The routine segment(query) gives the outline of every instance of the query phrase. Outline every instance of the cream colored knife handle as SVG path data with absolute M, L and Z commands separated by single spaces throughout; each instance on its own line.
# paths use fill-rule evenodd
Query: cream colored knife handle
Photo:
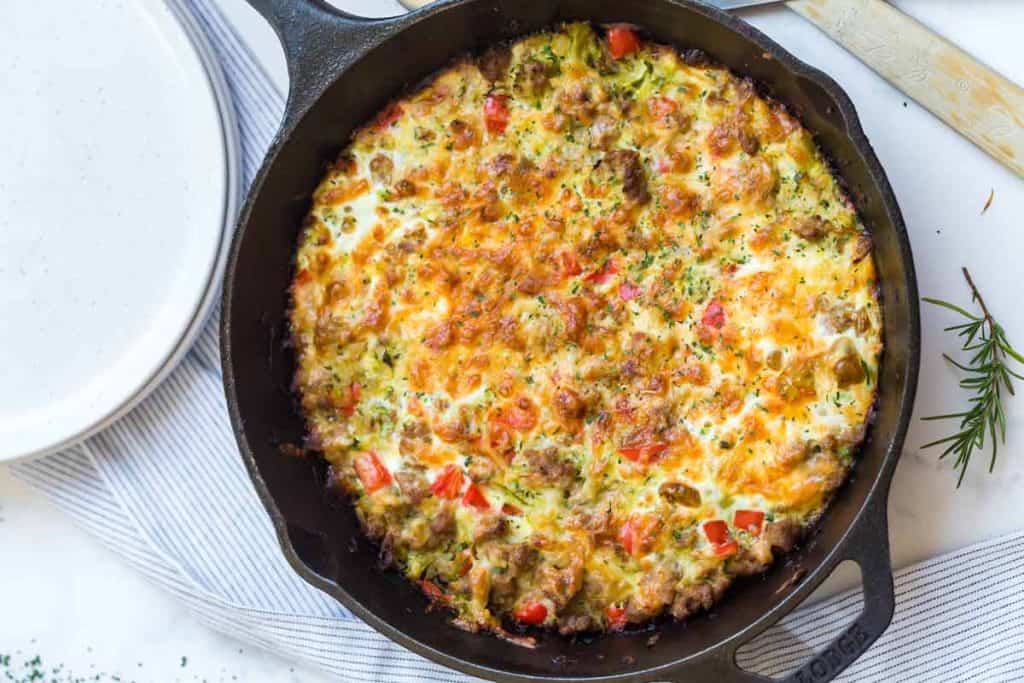
M 898 88 L 1016 173 L 1024 178 L 1024 89 L 979 62 L 957 47 L 883 0 L 791 0 L 786 5 L 811 21 Z

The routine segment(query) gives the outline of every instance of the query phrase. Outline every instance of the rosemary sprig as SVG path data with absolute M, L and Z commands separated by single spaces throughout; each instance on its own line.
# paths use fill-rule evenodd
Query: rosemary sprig
M 1024 380 L 1024 376 L 1007 367 L 1008 358 L 1024 365 L 1024 356 L 1010 345 L 1004 330 L 992 316 L 966 268 L 962 271 L 972 293 L 972 300 L 981 308 L 981 316 L 975 315 L 960 307 L 945 301 L 929 298 L 922 298 L 928 303 L 948 309 L 967 319 L 967 322 L 944 328 L 962 338 L 962 351 L 973 355 L 964 364 L 943 353 L 947 361 L 967 375 L 960 382 L 960 387 L 972 393 L 969 410 L 962 412 L 927 417 L 923 420 L 959 420 L 958 432 L 927 444 L 922 449 L 945 444 L 940 460 L 951 454 L 957 455 L 954 467 L 960 470 L 957 487 L 961 485 L 974 450 L 983 450 L 987 437 L 991 442 L 990 473 L 994 467 L 1000 442 L 1006 443 L 1006 417 L 1003 402 L 1003 388 L 1011 395 L 1015 393 L 1011 377 Z

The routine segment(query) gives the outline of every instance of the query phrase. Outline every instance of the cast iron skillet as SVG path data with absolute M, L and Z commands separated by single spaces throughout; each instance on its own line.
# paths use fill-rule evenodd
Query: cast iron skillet
M 734 660 L 736 649 L 792 610 L 844 560 L 856 561 L 863 572 L 865 611 L 828 647 L 790 676 L 793 681 L 828 681 L 856 659 L 887 628 L 895 607 L 887 531 L 886 498 L 906 431 L 916 385 L 919 356 L 918 297 L 908 237 L 895 198 L 846 94 L 828 77 L 802 63 L 752 27 L 724 13 L 689 0 L 453 0 L 393 19 L 367 21 L 335 11 L 320 0 L 249 0 L 275 27 L 284 45 L 292 83 L 282 128 L 248 197 L 232 247 L 223 298 L 222 347 L 226 395 L 241 454 L 278 533 L 285 556 L 302 578 L 334 597 L 378 631 L 410 649 L 446 666 L 502 682 L 542 679 L 624 681 L 699 680 L 768 680 L 739 669 Z M 543 636 L 534 651 L 489 636 L 466 633 L 447 624 L 444 613 L 426 613 L 424 597 L 397 573 L 377 571 L 375 549 L 364 539 L 350 506 L 325 498 L 323 465 L 280 454 L 280 443 L 300 443 L 304 430 L 290 387 L 294 359 L 287 347 L 287 295 L 300 225 L 324 166 L 346 144 L 352 131 L 400 93 L 460 55 L 570 19 L 635 23 L 657 41 L 702 50 L 738 73 L 750 76 L 798 115 L 833 161 L 873 236 L 885 316 L 886 351 L 879 374 L 877 414 L 853 474 L 804 546 L 762 577 L 735 585 L 711 615 L 660 625 L 661 638 L 654 647 L 646 647 L 649 632 L 573 641 L 554 635 Z M 802 581 L 792 581 L 798 567 L 807 574 Z

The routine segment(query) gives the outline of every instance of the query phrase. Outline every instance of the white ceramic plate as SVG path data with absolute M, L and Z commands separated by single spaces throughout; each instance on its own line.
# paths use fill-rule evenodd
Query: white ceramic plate
M 0 69 L 5 81 L 4 105 L 0 112 L 0 256 L 0 462 L 52 452 L 87 437 L 133 407 L 184 355 L 211 307 L 220 277 L 239 190 L 237 131 L 221 74 L 203 35 L 175 0 L 96 0 L 86 3 L 8 3 L 0 27 Z

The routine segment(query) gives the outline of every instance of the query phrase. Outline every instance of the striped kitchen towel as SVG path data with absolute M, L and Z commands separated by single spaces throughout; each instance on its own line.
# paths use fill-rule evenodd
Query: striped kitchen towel
M 349 681 L 465 681 L 465 677 L 426 661 L 383 638 L 332 600 L 298 578 L 281 555 L 272 526 L 255 494 L 237 452 L 222 393 L 215 313 L 195 346 L 174 373 L 133 413 L 79 447 L 47 458 L 13 466 L 17 475 L 42 491 L 135 568 L 189 606 L 200 620 L 219 630 L 287 657 L 305 661 Z M 1024 580 L 1024 535 L 1018 533 L 899 571 L 896 581 L 898 599 L 895 620 L 885 635 L 843 676 L 843 680 L 872 681 L 913 680 L 1011 680 L 1024 674 L 1024 601 L 1019 596 Z M 211 0 L 167 0 L 173 10 L 190 12 L 214 44 L 232 92 L 240 128 L 246 183 L 252 178 L 277 127 L 284 99 Z M 744 649 L 740 660 L 747 668 L 769 675 L 781 675 L 804 662 L 858 615 L 861 596 L 855 590 L 796 612 Z

